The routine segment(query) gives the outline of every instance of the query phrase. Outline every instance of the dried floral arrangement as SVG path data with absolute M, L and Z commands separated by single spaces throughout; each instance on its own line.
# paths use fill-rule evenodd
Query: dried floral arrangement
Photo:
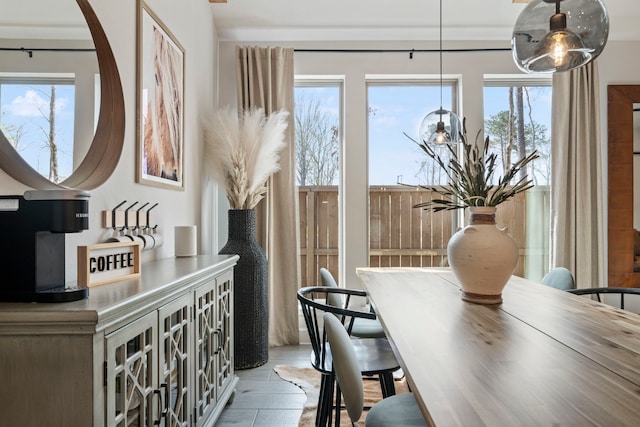
M 285 131 L 288 126 L 287 120 L 289 113 L 285 111 L 274 112 L 267 117 L 262 108 L 252 108 L 243 111 L 239 114 L 227 108 L 218 110 L 214 115 L 206 139 L 206 156 L 210 171 L 216 180 L 225 185 L 226 195 L 232 209 L 253 209 L 265 196 L 267 189 L 266 183 L 269 177 L 280 169 L 280 151 L 286 146 Z
M 445 162 L 432 146 L 423 141 L 419 142 L 404 133 L 410 139 L 418 145 L 426 155 L 432 159 L 444 170 L 449 182 L 447 187 L 426 186 L 420 185 L 419 187 L 433 191 L 444 197 L 413 205 L 416 208 L 422 208 L 436 212 L 446 210 L 463 209 L 469 207 L 484 206 L 495 207 L 516 195 L 533 187 L 533 183 L 525 174 L 512 185 L 511 181 L 529 164 L 540 156 L 535 150 L 530 154 L 511 165 L 504 175 L 499 178 L 497 184 L 491 184 L 496 172 L 497 153 L 488 153 L 489 143 L 489 137 L 485 138 L 482 144 L 478 143 L 482 130 L 476 134 L 476 143 L 468 143 L 466 136 L 466 126 L 463 121 L 463 131 L 460 135 L 462 147 L 462 159 L 459 159 L 458 149 L 457 145 L 446 145 L 451 155 L 449 161 Z

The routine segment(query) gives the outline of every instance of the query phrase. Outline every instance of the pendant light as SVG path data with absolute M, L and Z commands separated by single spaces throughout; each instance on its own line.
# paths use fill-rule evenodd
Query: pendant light
M 458 116 L 452 112 L 444 109 L 442 106 L 443 81 L 442 60 L 442 0 L 440 0 L 439 41 L 440 75 L 440 108 L 426 115 L 420 124 L 419 131 L 420 140 L 425 143 L 440 144 L 452 144 L 460 141 L 461 122 Z
M 546 73 L 566 71 L 583 66 L 597 57 L 603 50 L 608 38 L 609 22 L 607 11 L 601 0 L 532 0 L 522 11 L 515 24 L 511 41 L 513 57 L 517 66 L 523 71 L 529 73 Z

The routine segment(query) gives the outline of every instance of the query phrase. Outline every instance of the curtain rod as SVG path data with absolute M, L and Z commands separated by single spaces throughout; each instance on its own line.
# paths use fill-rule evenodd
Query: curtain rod
M 294 52 L 309 52 L 314 53 L 318 52 L 333 53 L 409 53 L 410 59 L 413 59 L 413 53 L 429 53 L 450 52 L 454 53 L 465 52 L 486 52 L 507 51 L 511 51 L 511 48 L 472 48 L 450 49 L 371 49 L 305 49 L 307 48 L 299 49 L 294 48 Z
M 50 52 L 95 52 L 95 48 L 26 48 L 22 47 L 18 48 L 10 47 L 0 47 L 0 51 L 19 51 L 27 53 L 30 58 L 33 56 L 33 52 L 41 52 L 45 51 Z

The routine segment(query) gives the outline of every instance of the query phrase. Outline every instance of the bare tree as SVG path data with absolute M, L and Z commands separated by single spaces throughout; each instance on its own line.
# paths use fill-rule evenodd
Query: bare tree
M 524 108 L 524 102 L 523 87 L 519 85 L 516 92 L 516 104 L 517 108 L 516 117 L 517 142 L 518 150 L 518 160 L 526 157 L 525 125 Z M 525 178 L 527 172 L 525 168 L 522 168 L 519 173 L 519 178 L 521 179 Z
M 515 115 L 513 99 L 513 87 L 509 87 L 509 106 L 508 137 L 507 144 L 503 154 L 504 156 L 503 164 L 505 173 L 510 167 L 512 163 L 511 157 L 514 145 L 514 127 Z
M 448 177 L 441 167 L 432 158 L 425 156 L 426 158 L 419 161 L 419 168 L 415 176 L 418 180 L 418 184 L 423 185 L 448 185 Z M 447 165 L 451 156 L 447 146 L 434 146 L 433 148 L 438 151 L 438 153 Z
M 527 171 L 521 173 L 528 173 L 536 185 L 549 183 L 550 171 L 550 141 L 547 128 L 533 119 L 531 101 L 528 88 L 520 88 L 516 92 L 509 90 L 509 110 L 500 111 L 485 121 L 485 131 L 491 142 L 491 146 L 500 151 L 504 169 L 509 169 L 512 159 L 517 160 L 526 156 L 527 152 L 537 150 L 540 158 L 530 164 Z M 514 129 L 515 129 L 518 137 L 514 139 Z
M 22 138 L 26 132 L 25 127 L 25 122 L 18 125 L 11 124 L 4 121 L 0 121 L 0 128 L 8 140 L 14 148 L 18 152 L 22 151 L 25 147 L 22 146 Z M 3 116 L 7 113 L 3 112 Z
M 58 169 L 58 158 L 59 158 L 56 127 L 56 108 L 57 106 L 56 85 L 52 84 L 47 92 L 37 87 L 30 87 L 33 91 L 37 92 L 41 95 L 41 99 L 48 99 L 47 103 L 41 103 L 37 101 L 33 101 L 33 106 L 38 112 L 40 116 L 44 121 L 44 125 L 34 123 L 43 135 L 42 144 L 42 149 L 47 150 L 49 155 L 49 166 L 48 179 L 56 183 L 60 181 Z
M 322 111 L 319 101 L 315 99 L 307 99 L 303 96 L 297 96 L 295 104 L 295 124 L 296 146 L 297 177 L 298 185 L 311 185 L 315 186 L 326 185 L 332 185 L 337 176 L 339 161 L 339 130 L 338 123 L 326 112 Z
M 48 133 L 47 143 L 50 155 L 49 166 L 49 180 L 57 183 L 60 180 L 58 170 L 58 149 L 56 139 L 55 124 L 55 113 L 56 91 L 55 85 L 51 85 L 50 88 L 49 108 L 48 115 L 49 128 Z

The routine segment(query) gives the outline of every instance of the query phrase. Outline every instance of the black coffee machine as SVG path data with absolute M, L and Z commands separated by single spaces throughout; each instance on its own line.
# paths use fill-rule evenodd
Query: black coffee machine
M 25 192 L 23 196 L 0 196 L 0 275 L 2 283 L 0 287 L 0 301 L 47 302 L 63 302 L 79 300 L 88 297 L 88 288 L 65 287 L 65 233 L 75 233 L 88 229 L 88 192 L 75 190 L 34 190 Z

